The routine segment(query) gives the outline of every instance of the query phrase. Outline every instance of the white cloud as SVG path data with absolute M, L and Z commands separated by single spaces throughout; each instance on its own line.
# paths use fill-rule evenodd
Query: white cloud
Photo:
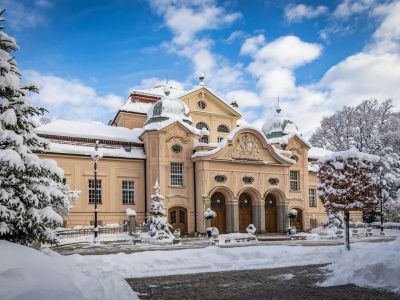
M 109 94 L 102 96 L 97 94 L 95 89 L 76 80 L 69 80 L 56 76 L 50 75 L 46 75 L 34 70 L 23 71 L 25 81 L 37 83 L 40 87 L 40 93 L 31 95 L 31 99 L 35 105 L 42 106 L 49 110 L 50 116 L 61 118 L 92 120 L 103 120 L 112 117 L 115 112 L 123 103 L 124 99 L 114 94 Z
M 149 77 L 151 78 L 146 78 L 141 80 L 140 84 L 133 87 L 133 89 L 148 89 L 153 88 L 156 86 L 162 85 L 166 84 L 166 79 L 161 79 L 157 77 Z M 182 90 L 184 89 L 184 84 L 178 81 L 169 79 L 167 84 L 171 87 Z
M 240 31 L 240 30 L 238 31 L 233 31 L 225 41 L 227 43 L 232 43 L 236 40 L 240 39 L 246 36 L 246 33 L 244 31 Z
M 34 2 L 30 5 L 27 5 L 22 2 L 17 1 L 13 0 L 0 0 L 0 7 L 6 8 L 6 13 L 2 16 L 6 18 L 6 26 L 11 29 L 16 30 L 20 30 L 28 28 L 32 28 L 41 25 L 45 23 L 45 19 L 43 15 L 43 9 L 44 9 L 50 6 L 48 2 L 43 0 Z
M 191 1 L 177 0 L 150 0 L 151 6 L 156 13 L 163 16 L 166 26 L 172 31 L 173 35 L 172 41 L 163 44 L 170 51 L 191 60 L 193 65 L 194 73 L 201 71 L 206 74 L 207 85 L 219 92 L 223 92 L 229 89 L 232 83 L 239 84 L 242 80 L 241 64 L 231 65 L 223 56 L 213 53 L 212 49 L 214 41 L 209 38 L 200 37 L 201 33 L 208 30 L 215 30 L 231 24 L 241 18 L 241 14 L 237 12 L 229 13 L 226 9 L 219 5 L 213 0 L 206 0 L 202 1 L 198 0 Z
M 240 51 L 240 54 L 244 55 L 249 54 L 247 55 L 252 55 L 257 52 L 257 51 L 261 46 L 265 44 L 265 37 L 263 34 L 259 34 L 259 35 L 252 37 L 247 38 L 243 44 Z
M 259 95 L 254 92 L 242 89 L 238 90 L 234 90 L 230 91 L 226 94 L 226 99 L 230 102 L 234 100 L 238 103 L 240 108 L 257 107 L 263 105 L 262 99 L 259 96 Z
M 329 9 L 325 6 L 316 6 L 318 7 L 309 6 L 302 4 L 294 5 L 296 4 L 290 4 L 286 6 L 284 10 L 284 14 L 285 18 L 288 23 L 293 23 L 300 22 L 304 19 L 308 19 L 315 18 L 327 13 Z
M 265 42 L 265 38 L 263 34 L 246 39 L 241 49 L 241 54 L 248 54 L 254 59 L 247 68 L 248 72 L 257 80 L 257 87 L 262 98 L 272 100 L 278 97 L 287 98 L 293 98 L 296 94 L 296 90 L 295 77 L 293 73 L 294 69 L 300 66 L 308 63 L 316 59 L 320 54 L 322 50 L 322 46 L 318 44 L 304 42 L 295 36 L 287 36 L 281 37 L 269 43 Z
M 339 18 L 348 18 L 352 15 L 361 13 L 372 9 L 376 5 L 378 1 L 374 0 L 342 0 L 342 1 L 336 8 L 333 14 L 334 17 Z

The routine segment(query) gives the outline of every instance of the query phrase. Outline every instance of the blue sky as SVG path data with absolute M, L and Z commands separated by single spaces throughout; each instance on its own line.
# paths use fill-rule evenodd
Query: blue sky
M 229 103 L 233 98 L 238 101 L 246 121 L 258 126 L 271 115 L 278 96 L 281 100 L 285 113 L 295 120 L 306 136 L 310 135 L 323 115 L 330 114 L 343 105 L 354 105 L 368 98 L 393 99 L 397 110 L 400 106 L 400 1 L 357 0 L 317 1 L 237 1 L 196 0 L 192 1 L 174 0 L 63 1 L 39 0 L 35 1 L 3 0 L 0 4 L 8 9 L 6 32 L 16 38 L 20 48 L 16 56 L 19 68 L 23 71 L 25 81 L 37 81 L 41 87 L 41 94 L 32 98 L 35 104 L 48 108 L 50 117 L 73 119 L 106 121 L 113 117 L 117 109 L 126 98 L 131 88 L 146 88 L 169 79 L 173 84 L 187 89 L 197 84 L 196 74 L 200 71 L 205 72 L 207 85 L 217 92 Z

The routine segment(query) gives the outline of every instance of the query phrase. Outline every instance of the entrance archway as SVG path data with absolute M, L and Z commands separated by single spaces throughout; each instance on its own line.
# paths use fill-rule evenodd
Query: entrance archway
M 271 194 L 267 194 L 265 198 L 265 218 L 266 232 L 269 233 L 274 233 L 278 232 L 277 223 L 277 200 L 275 196 Z
M 214 227 L 218 228 L 219 231 L 222 235 L 222 233 L 226 233 L 226 202 L 225 197 L 222 193 L 218 192 L 215 192 L 211 197 L 211 209 L 216 212 L 217 216 L 215 219 L 211 221 L 211 226 Z
M 187 211 L 185 208 L 181 207 L 173 207 L 169 209 L 169 222 L 170 224 L 173 228 L 173 230 L 180 229 L 182 233 L 186 233 L 188 231 L 187 226 Z
M 290 220 L 290 226 L 292 227 L 295 226 L 297 231 L 302 231 L 303 229 L 303 225 L 302 210 L 297 208 L 291 208 L 297 211 L 297 217 Z
M 252 212 L 252 200 L 251 196 L 247 193 L 242 193 L 239 198 L 239 232 L 246 232 L 246 228 L 248 225 L 253 223 Z

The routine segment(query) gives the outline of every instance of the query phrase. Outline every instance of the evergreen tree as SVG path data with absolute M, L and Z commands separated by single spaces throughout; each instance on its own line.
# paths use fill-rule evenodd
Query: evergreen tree
M 360 152 L 355 149 L 351 149 L 346 151 L 336 152 L 323 158 L 318 161 L 320 167 L 318 173 L 319 182 L 317 186 L 321 200 L 327 211 L 335 211 L 333 212 L 343 211 L 344 215 L 346 234 L 346 247 L 350 251 L 349 236 L 349 211 L 364 211 L 370 209 L 375 203 L 376 194 L 374 170 L 375 164 L 379 161 L 379 157 Z
M 171 225 L 167 221 L 166 213 L 166 209 L 163 203 L 164 197 L 160 193 L 160 188 L 157 180 L 154 187 L 155 191 L 155 194 L 151 196 L 151 206 L 149 210 L 149 216 L 147 220 L 147 224 L 148 224 L 151 237 L 158 240 L 165 240 L 167 239 L 172 240 L 173 236 L 170 231 Z
M 16 61 L 10 54 L 18 49 L 15 40 L 0 30 L 0 238 L 25 245 L 29 245 L 34 240 L 47 243 L 53 243 L 57 241 L 53 229 L 63 223 L 60 214 L 68 213 L 68 191 L 62 182 L 63 172 L 53 160 L 41 160 L 33 153 L 45 150 L 48 146 L 47 141 L 37 136 L 34 131 L 36 125 L 32 119 L 43 115 L 44 109 L 34 107 L 27 98 L 29 92 L 38 92 L 38 88 L 34 84 L 22 85 L 20 81 L 21 75 L 16 65 Z M 1 16 L 5 10 L 3 9 L 0 13 Z M 0 22 L 5 21 L 1 17 Z

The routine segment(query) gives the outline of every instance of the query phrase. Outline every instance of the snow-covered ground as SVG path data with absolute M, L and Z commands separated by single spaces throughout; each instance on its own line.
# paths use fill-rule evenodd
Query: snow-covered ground
M 352 245 L 352 251 L 348 253 L 342 245 L 336 246 L 254 246 L 230 248 L 210 247 L 199 249 L 191 249 L 164 251 L 152 251 L 124 254 L 83 256 L 79 255 L 63 256 L 45 248 L 42 252 L 0 240 L 0 299 L 135 299 L 136 295 L 123 279 L 127 278 L 235 270 L 282 267 L 314 264 L 333 263 L 327 267 L 333 273 L 323 285 L 331 285 L 353 283 L 358 285 L 384 288 L 400 293 L 400 238 L 395 241 L 378 243 L 358 243 Z

